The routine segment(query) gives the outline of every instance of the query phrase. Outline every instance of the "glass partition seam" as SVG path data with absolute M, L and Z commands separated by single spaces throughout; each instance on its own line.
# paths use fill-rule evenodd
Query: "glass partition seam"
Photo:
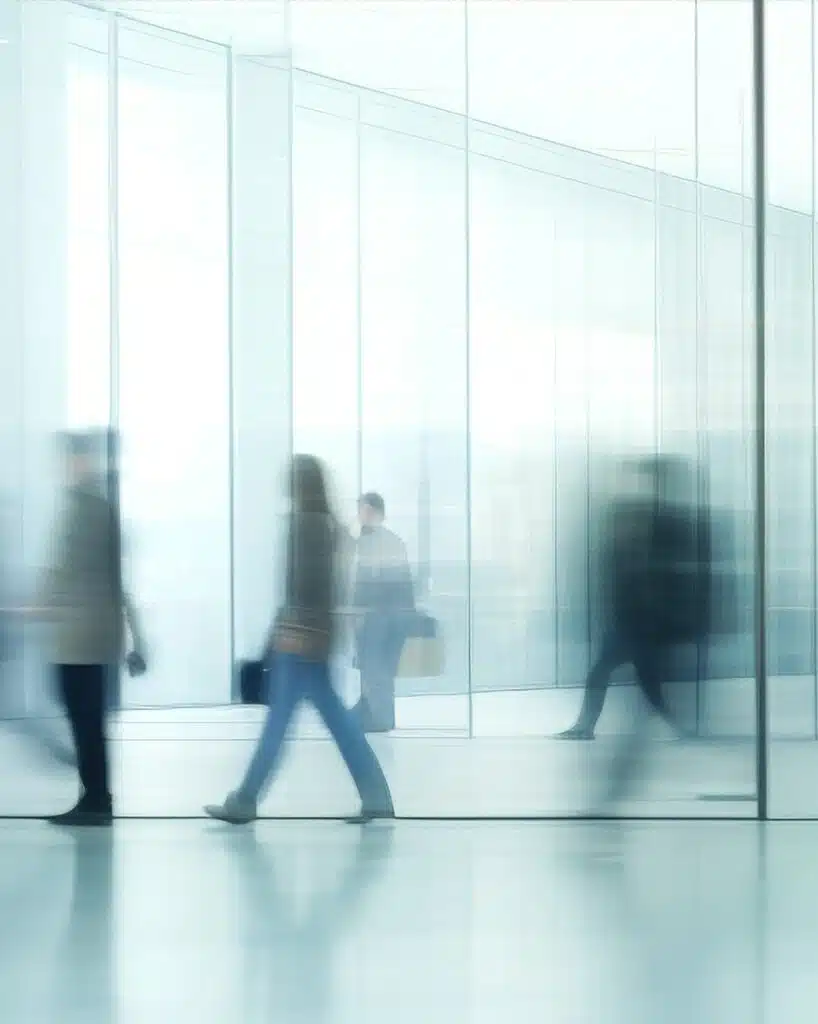
M 235 176 L 234 172 L 235 154 L 234 107 L 235 97 L 235 52 L 231 46 L 226 50 L 226 71 L 225 94 L 227 175 L 226 217 L 227 221 L 227 370 L 227 415 L 229 435 L 228 456 L 228 544 L 229 630 L 228 647 L 231 667 L 236 662 L 236 559 L 235 554 L 236 534 L 236 477 L 235 472 L 237 436 L 235 414 L 235 355 L 234 342 L 235 320 L 235 263 L 234 256 L 235 228 Z M 235 672 L 231 671 L 230 690 L 231 700 L 235 701 L 238 695 L 238 682 Z
M 291 458 L 294 453 L 295 418 L 294 406 L 295 386 L 294 328 L 295 310 L 294 292 L 295 284 L 294 258 L 295 246 L 294 182 L 294 122 L 295 96 L 291 46 L 288 38 L 288 96 L 287 125 L 288 135 L 287 158 L 287 187 L 288 191 L 286 208 L 287 228 L 287 260 L 286 323 L 287 336 L 285 340 L 286 348 L 288 383 L 288 416 L 287 420 L 288 438 L 288 453 Z
M 562 621 L 559 581 L 562 562 L 560 548 L 558 541 L 559 491 L 558 459 L 559 442 L 558 415 L 552 415 L 552 483 L 553 487 L 552 508 L 553 580 L 554 607 L 553 644 L 554 652 L 553 661 L 554 685 L 559 686 L 562 678 L 561 673 L 560 646 L 559 640 Z M 558 375 L 559 367 L 558 344 L 561 309 L 559 302 L 560 294 L 557 277 L 557 266 L 555 260 L 552 270 L 552 282 L 551 293 L 554 298 L 553 325 L 552 379 L 554 396 L 558 395 Z M 553 252 L 559 252 L 559 230 L 556 214 L 553 223 Z
M 816 405 L 818 398 L 816 348 L 816 287 L 815 254 L 816 179 L 815 156 L 816 104 L 815 99 L 816 84 L 815 67 L 815 0 L 810 0 L 810 116 L 811 138 L 811 187 L 812 209 L 810 224 L 810 280 L 811 300 L 810 304 L 811 322 L 810 330 L 812 363 L 812 399 L 811 406 L 812 428 L 812 515 L 811 538 L 812 562 L 812 647 L 813 697 L 813 739 L 818 740 L 818 440 L 818 411 Z
M 584 622 L 585 630 L 584 646 L 588 654 L 588 662 L 584 667 L 584 674 L 590 667 L 593 633 L 593 571 L 591 547 L 593 542 L 592 517 L 592 488 L 593 484 L 592 465 L 593 440 L 592 435 L 592 387 L 587 379 L 591 376 L 593 353 L 587 317 L 583 317 L 582 333 L 583 361 L 586 383 L 584 389 L 585 436 L 585 501 L 584 505 L 585 525 L 585 581 L 586 593 Z M 592 265 L 593 251 L 589 244 L 588 209 L 586 205 L 581 214 L 582 234 L 582 292 L 586 311 L 591 305 L 591 292 L 593 285 Z
M 364 425 L 364 393 L 363 388 L 364 354 L 362 263 L 362 127 L 360 93 L 356 97 L 356 121 L 355 125 L 356 139 L 355 188 L 355 258 L 356 262 L 355 279 L 356 290 L 355 301 L 355 311 L 357 336 L 356 343 L 356 444 L 356 467 L 357 477 L 356 481 L 357 497 L 363 493 Z
M 700 142 L 699 130 L 700 118 L 699 12 L 699 0 L 695 0 L 694 7 L 693 69 L 694 113 L 694 210 L 695 225 L 694 268 L 695 337 L 694 341 L 695 405 L 694 409 L 696 445 L 697 472 L 697 506 L 702 509 L 707 498 L 705 472 L 707 452 L 704 436 L 703 394 L 701 364 L 701 324 L 702 320 L 701 267 L 702 234 L 701 219 Z M 694 703 L 695 709 L 695 734 L 700 737 L 702 729 L 703 680 L 709 670 L 706 642 L 697 644 Z
M 754 611 L 757 741 L 757 784 L 758 818 L 763 821 L 768 819 L 768 766 L 766 592 L 766 324 L 766 247 L 765 74 L 765 0 L 753 0 L 753 81 L 755 221 L 754 246 L 755 325 L 755 537 L 755 604 Z
M 654 415 L 654 451 L 658 452 L 662 448 L 663 426 L 663 407 L 661 390 L 662 374 L 662 355 L 659 337 L 659 261 L 660 257 L 659 238 L 659 214 L 661 197 L 659 187 L 658 164 L 658 143 L 654 135 L 653 146 L 653 265 L 654 272 L 653 283 L 653 333 L 654 369 L 653 411 Z
M 466 566 L 465 589 L 466 593 L 466 654 L 468 738 L 474 737 L 473 679 L 473 657 L 474 651 L 473 622 L 473 514 L 472 487 L 472 431 L 471 292 L 471 164 L 470 53 L 469 12 L 470 0 L 463 0 L 464 22 L 464 109 L 465 113 L 464 134 L 464 244 L 465 265 L 464 269 L 465 301 L 464 316 L 465 338 L 465 460 L 466 492 L 465 496 Z
M 117 465 L 119 457 L 120 383 L 120 246 L 119 223 L 119 37 L 118 20 L 111 14 L 108 19 L 107 110 L 108 120 L 108 189 L 109 297 L 109 396 L 108 421 L 111 432 L 106 443 L 109 466 Z M 120 538 L 123 530 L 119 473 L 109 474 L 108 498 L 112 504 L 115 518 L 120 526 Z M 111 671 L 112 701 L 117 708 L 122 706 L 121 674 Z M 123 545 L 120 539 L 119 558 L 119 571 L 123 572 Z
M 119 328 L 120 324 L 119 251 L 119 199 L 118 192 L 119 170 L 119 134 L 118 130 L 119 100 L 119 43 L 118 22 L 115 15 L 110 15 L 108 21 L 108 189 L 109 286 L 110 348 L 110 397 L 109 418 L 110 426 L 114 429 L 118 428 L 119 414 Z

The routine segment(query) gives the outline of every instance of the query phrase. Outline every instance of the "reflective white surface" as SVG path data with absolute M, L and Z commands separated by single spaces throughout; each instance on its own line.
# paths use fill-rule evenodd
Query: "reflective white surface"
M 202 823 L 120 822 L 112 829 L 60 834 L 39 823 L 0 824 L 0 910 L 0 1017 L 3 1021 L 126 1024 L 153 1020 L 243 1022 L 517 1021 L 733 1024 L 813 1021 L 818 984 L 814 966 L 818 911 L 817 825 L 732 823 L 609 825 L 435 825 L 402 823 L 361 830 L 336 824 L 264 823 L 239 831 Z

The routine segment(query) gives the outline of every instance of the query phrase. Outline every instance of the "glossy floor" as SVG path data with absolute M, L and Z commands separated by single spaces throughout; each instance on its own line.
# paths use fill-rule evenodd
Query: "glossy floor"
M 358 829 L 339 824 L 259 823 L 243 830 L 195 822 L 125 821 L 107 830 L 64 833 L 35 822 L 0 823 L 0 1020 L 13 1024 L 146 1024 L 159 1021 L 331 1024 L 544 1021 L 554 1024 L 813 1024 L 818 997 L 815 957 L 818 944 L 818 825 L 789 823 L 514 824 L 395 824 Z

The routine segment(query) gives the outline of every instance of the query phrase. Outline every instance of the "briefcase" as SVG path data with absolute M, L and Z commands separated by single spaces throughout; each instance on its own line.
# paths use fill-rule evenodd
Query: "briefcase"
M 240 663 L 238 667 L 238 678 L 241 703 L 245 705 L 268 705 L 270 697 L 268 683 L 269 681 L 269 672 L 265 662 L 258 660 L 248 660 Z
M 445 649 L 440 629 L 436 620 L 423 612 L 414 617 L 403 645 L 397 673 L 397 678 L 434 678 L 442 675 L 445 668 Z

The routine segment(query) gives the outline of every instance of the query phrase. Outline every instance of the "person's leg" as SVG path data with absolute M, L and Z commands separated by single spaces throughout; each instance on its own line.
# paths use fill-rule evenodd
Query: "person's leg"
M 90 665 L 83 667 L 84 687 L 80 684 L 83 689 L 84 711 L 84 742 L 86 746 L 86 766 L 85 797 L 89 806 L 96 810 L 110 810 L 112 805 L 109 776 L 109 763 L 105 721 L 107 702 L 108 667 L 101 665 Z
M 360 676 L 360 696 L 358 702 L 353 709 L 362 728 L 367 732 L 374 730 L 375 722 L 372 704 L 377 695 L 378 685 L 378 631 L 377 616 L 371 612 L 365 615 L 357 634 L 357 663 Z
M 610 767 L 604 805 L 610 809 L 627 797 L 645 761 L 645 756 L 649 741 L 650 709 L 670 720 L 670 714 L 662 693 L 663 671 L 663 650 L 649 639 L 635 641 L 633 660 L 637 684 L 649 707 L 641 706 L 636 708 L 633 726 L 629 734 L 621 740 Z
M 110 819 L 111 809 L 107 748 L 105 733 L 106 667 L 98 665 L 59 665 L 57 669 L 59 686 L 76 748 L 78 770 L 82 792 L 76 807 L 67 813 L 49 819 L 58 824 L 91 824 Z
M 571 739 L 593 739 L 595 730 L 602 712 L 611 674 L 628 659 L 624 644 L 617 634 L 611 632 L 604 638 L 601 650 L 586 679 L 581 710 L 576 723 L 573 727 L 560 734 L 558 738 Z
M 236 791 L 230 794 L 222 805 L 206 805 L 205 810 L 209 816 L 235 824 L 249 822 L 255 818 L 257 805 L 280 763 L 285 738 L 294 712 L 303 694 L 303 675 L 300 664 L 302 660 L 291 655 L 277 655 L 275 661 L 275 689 L 275 701 L 269 705 L 262 731 L 242 782 Z
M 392 730 L 395 724 L 394 703 L 394 685 L 403 637 L 398 634 L 394 616 L 380 614 L 372 617 L 369 630 L 368 651 L 361 677 L 363 698 L 367 714 L 362 723 L 366 732 L 383 732 Z
M 634 666 L 638 685 L 651 708 L 665 720 L 672 728 L 676 728 L 675 717 L 667 703 L 663 690 L 669 654 L 663 646 L 648 640 L 639 644 L 634 656 Z
M 74 745 L 77 766 L 82 795 L 86 788 L 87 768 L 85 757 L 86 751 L 81 721 L 82 717 L 81 692 L 80 687 L 81 679 L 78 678 L 78 667 L 71 665 L 55 665 L 54 670 L 56 677 L 58 693 L 65 711 Z
M 391 817 L 394 813 L 391 795 L 385 775 L 355 715 L 346 709 L 331 684 L 328 666 L 325 662 L 307 662 L 305 666 L 305 693 L 311 699 L 335 742 L 360 795 L 362 806 L 362 812 L 358 820 L 367 820 L 374 817 Z

